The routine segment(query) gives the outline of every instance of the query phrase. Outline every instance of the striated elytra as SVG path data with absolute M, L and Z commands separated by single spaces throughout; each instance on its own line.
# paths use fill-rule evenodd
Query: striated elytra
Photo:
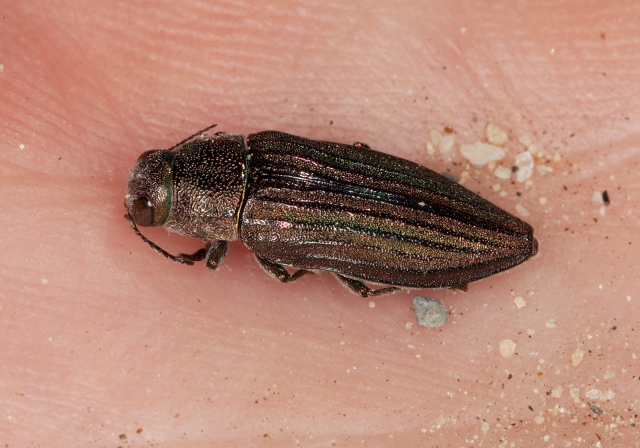
M 131 173 L 125 203 L 129 224 L 146 243 L 169 259 L 188 264 L 204 260 L 209 268 L 216 269 L 227 253 L 227 242 L 240 239 L 255 255 L 258 262 L 270 275 L 283 282 L 293 281 L 312 270 L 330 270 L 352 291 L 364 297 L 393 292 L 403 288 L 444 287 L 464 288 L 468 282 L 483 278 L 522 263 L 537 253 L 537 243 L 530 225 L 443 176 L 412 162 L 376 151 L 361 143 L 351 145 L 312 140 L 276 131 L 265 131 L 245 136 L 222 133 L 203 135 L 210 127 L 192 136 L 168 150 L 147 151 L 140 156 Z M 193 254 L 171 255 L 142 235 L 136 226 L 162 226 L 171 231 L 205 240 L 207 246 Z M 370 289 L 368 282 L 385 285 L 380 289 Z

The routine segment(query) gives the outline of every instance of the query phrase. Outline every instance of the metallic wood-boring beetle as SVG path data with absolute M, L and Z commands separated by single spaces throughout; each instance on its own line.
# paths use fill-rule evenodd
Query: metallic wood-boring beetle
M 245 136 L 222 133 L 204 135 L 212 126 L 193 135 L 168 150 L 152 150 L 141 154 L 131 173 L 125 203 L 129 224 L 146 243 L 168 258 L 187 265 L 204 259 L 208 268 L 215 269 L 227 253 L 227 242 L 239 239 L 253 252 L 259 264 L 271 275 L 282 282 L 294 281 L 314 269 L 331 271 L 352 291 L 364 297 L 394 292 L 402 288 L 458 287 L 515 266 L 536 254 L 538 245 L 530 225 L 443 176 L 412 162 L 376 151 L 361 143 L 351 145 L 312 140 L 276 131 L 265 131 Z M 193 254 L 171 255 L 142 235 L 136 226 L 162 226 L 171 231 L 206 241 L 206 246 Z M 380 289 L 371 289 L 365 281 L 386 285 Z M 291 274 L 286 267 L 297 269 Z

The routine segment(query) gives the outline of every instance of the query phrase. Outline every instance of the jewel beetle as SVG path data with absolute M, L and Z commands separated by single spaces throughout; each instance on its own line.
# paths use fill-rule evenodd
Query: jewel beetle
M 146 243 L 169 259 L 189 265 L 204 259 L 208 268 L 215 269 L 226 255 L 228 242 L 240 239 L 250 250 L 266 272 L 282 282 L 290 282 L 314 270 L 330 271 L 353 292 L 364 297 L 394 292 L 402 288 L 453 287 L 465 289 L 466 284 L 518 265 L 536 254 L 538 245 L 530 225 L 447 178 L 415 163 L 373 150 L 364 143 L 344 144 L 313 140 L 276 131 L 265 131 L 245 136 L 222 133 L 204 135 L 213 125 L 170 148 L 143 152 L 131 171 L 125 203 L 129 224 Z M 162 226 L 170 231 L 204 240 L 205 247 L 192 254 L 171 255 L 141 234 L 137 226 Z M 370 287 L 372 283 L 384 286 L 377 289 Z

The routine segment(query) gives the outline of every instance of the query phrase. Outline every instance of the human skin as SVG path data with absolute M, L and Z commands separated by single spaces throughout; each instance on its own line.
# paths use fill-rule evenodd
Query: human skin
M 4 2 L 0 41 L 0 173 L 0 278 L 0 441 L 5 446 L 126 446 L 185 447 L 304 446 L 565 446 L 569 443 L 633 446 L 638 428 L 632 426 L 639 406 L 638 315 L 638 184 L 640 88 L 637 79 L 640 4 L 634 2 L 586 3 L 575 0 L 477 6 L 463 1 L 346 4 L 326 2 L 95 2 Z M 444 289 L 417 291 L 441 301 L 451 312 L 449 323 L 439 329 L 418 328 L 411 308 L 415 290 L 366 300 L 352 294 L 327 272 L 282 285 L 263 272 L 239 241 L 216 272 L 169 262 L 142 242 L 125 222 L 123 201 L 129 169 L 142 151 L 170 146 L 215 121 L 225 132 L 246 134 L 268 128 L 345 144 L 360 140 L 375 148 L 457 176 L 470 175 L 464 185 L 514 214 L 522 206 L 540 244 L 539 254 L 519 267 L 472 284 L 466 293 Z M 460 155 L 460 145 L 484 140 L 488 122 L 508 132 L 506 168 L 530 145 L 536 165 L 554 169 L 543 176 L 536 168 L 528 183 L 496 178 L 488 166 L 476 170 Z M 163 229 L 143 229 L 146 235 L 172 253 L 194 251 L 203 243 L 167 234 Z M 449 154 L 426 150 L 434 131 L 456 137 Z M 612 203 L 607 207 L 592 197 L 607 189 Z M 514 301 L 519 296 L 527 303 L 520 309 Z

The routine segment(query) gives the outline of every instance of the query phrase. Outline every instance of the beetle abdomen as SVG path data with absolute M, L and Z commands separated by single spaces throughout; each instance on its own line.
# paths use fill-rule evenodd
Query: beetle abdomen
M 408 287 L 436 287 L 457 285 L 482 278 L 521 263 L 536 253 L 537 245 L 529 225 L 450 180 L 417 164 L 369 149 L 363 146 L 316 141 L 274 131 L 248 135 L 249 178 L 240 225 L 240 239 L 258 256 L 274 262 L 306 269 L 323 269 L 370 281 Z

